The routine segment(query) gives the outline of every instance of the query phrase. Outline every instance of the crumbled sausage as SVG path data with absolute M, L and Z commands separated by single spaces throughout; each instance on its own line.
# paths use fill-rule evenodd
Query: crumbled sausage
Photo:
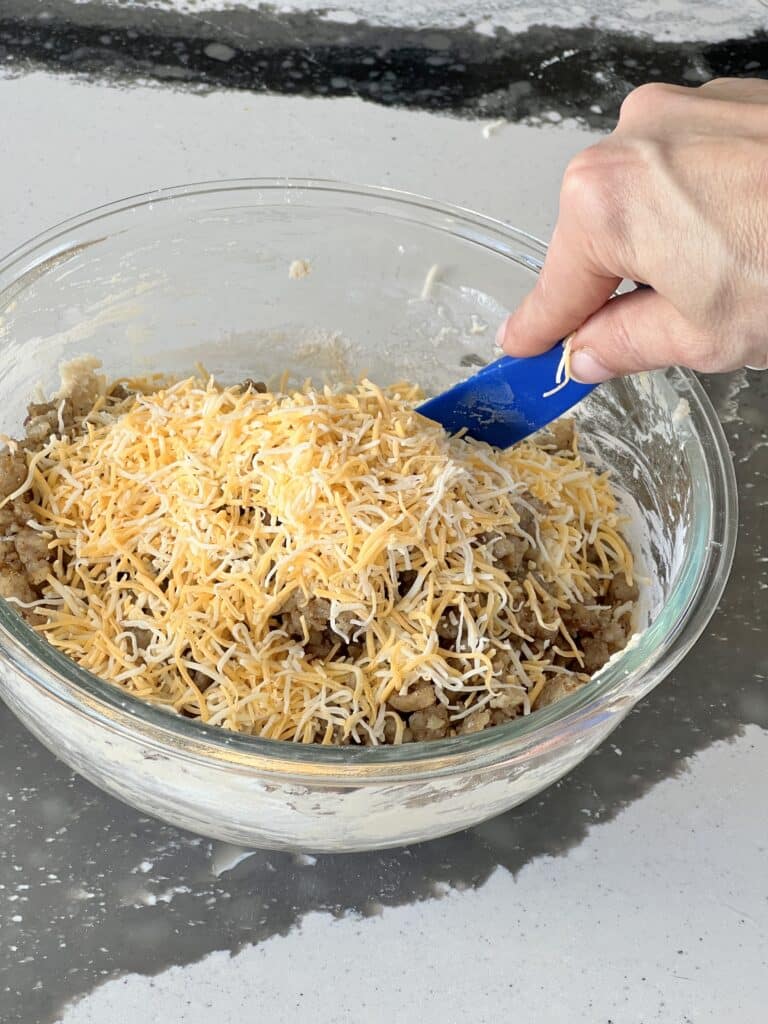
M 345 735 L 342 727 L 338 725 L 333 727 L 331 740 L 333 745 L 340 746 L 346 746 L 350 745 L 352 741 L 349 735 Z M 323 739 L 323 733 L 320 734 L 319 739 Z
M 24 566 L 30 584 L 37 586 L 43 583 L 50 573 L 51 555 L 48 546 L 48 539 L 39 532 L 25 526 L 20 528 L 14 536 L 14 546 L 21 562 Z
M 584 671 L 590 675 L 598 671 L 605 663 L 613 653 L 607 643 L 602 639 L 594 637 L 585 637 L 580 644 L 581 649 L 583 653 Z
M 28 405 L 28 414 L 25 422 L 26 434 L 25 447 L 38 447 L 46 443 L 52 435 L 58 435 L 60 431 L 59 407 L 62 406 L 62 424 L 63 420 L 63 399 L 58 402 L 35 403 Z
M 509 689 L 503 691 L 492 698 L 490 702 L 490 706 L 493 710 L 498 711 L 503 714 L 508 718 L 514 717 L 522 710 L 524 702 L 522 691 Z
M 26 459 L 22 451 L 12 453 L 7 451 L 0 454 L 0 499 L 6 498 L 20 488 L 28 476 L 28 468 Z
M 601 630 L 606 624 L 610 616 L 610 609 L 603 607 L 589 607 L 585 605 L 577 604 L 561 613 L 562 620 L 571 633 L 575 632 L 593 634 Z
M 505 724 L 513 719 L 512 718 L 516 715 L 510 715 L 501 710 L 495 709 L 490 713 L 490 726 L 497 726 Z
M 207 675 L 199 670 L 192 670 L 190 673 L 190 677 L 197 688 L 203 693 L 212 684 L 213 680 Z
M 310 628 L 319 629 L 327 625 L 330 619 L 330 602 L 324 599 L 314 598 L 310 598 L 302 609 L 307 623 Z
M 20 562 L 6 558 L 0 570 L 0 597 L 6 598 L 12 598 L 25 603 L 33 601 L 37 596 L 31 588 L 25 571 Z
M 620 571 L 611 581 L 608 588 L 608 596 L 611 602 L 615 605 L 620 605 L 630 601 L 636 601 L 639 594 L 639 589 L 635 580 L 630 586 L 624 573 Z
M 415 583 L 418 576 L 418 572 L 414 570 L 401 570 L 398 574 L 397 584 L 398 594 L 400 598 L 404 597 Z
M 441 704 L 424 710 L 414 712 L 409 718 L 409 726 L 416 741 L 426 741 L 444 738 L 448 735 L 450 722 L 448 709 Z
M 403 725 L 403 719 L 398 716 L 391 714 L 385 717 L 383 727 L 384 741 L 388 744 L 393 744 L 397 741 L 398 725 Z
M 338 639 L 331 634 L 329 630 L 324 630 L 310 629 L 308 639 L 304 649 L 306 656 L 313 658 L 325 658 L 338 643 Z
M 414 737 L 410 728 L 404 724 L 404 720 L 401 716 L 391 713 L 385 718 L 383 730 L 385 743 L 394 744 L 396 741 L 398 729 L 398 723 L 403 725 L 401 736 L 401 743 L 406 743 L 413 742 Z
M 48 442 L 51 436 L 58 436 L 72 427 L 73 431 L 81 430 L 84 421 L 93 408 L 104 383 L 87 361 L 79 361 L 61 370 L 65 393 L 47 402 L 33 402 L 28 405 L 25 423 L 26 436 L 19 443 L 18 450 L 0 452 L 0 500 L 6 499 L 23 485 L 28 475 L 27 455 L 38 450 Z M 0 530 L 4 539 L 0 544 L 0 596 L 28 603 L 39 597 L 39 589 L 50 573 L 54 557 L 45 536 L 27 525 L 35 515 L 24 494 L 0 508 Z M 39 617 L 33 609 L 22 609 L 22 614 L 30 621 L 37 621 Z
M 424 684 L 403 695 L 395 695 L 389 698 L 388 702 L 389 706 L 400 712 L 408 713 L 423 710 L 435 704 L 437 700 L 433 684 Z
M 84 367 L 77 375 L 72 378 L 68 385 L 67 406 L 66 412 L 72 421 L 82 421 L 92 410 L 100 391 L 100 378 L 92 368 Z
M 280 525 L 280 520 L 276 515 L 266 508 L 259 506 L 255 506 L 253 510 L 252 509 L 241 508 L 241 513 L 244 513 L 255 510 L 259 515 L 263 524 L 268 527 L 274 526 L 276 527 Z
M 558 632 L 557 625 L 550 629 L 548 624 L 556 622 L 556 616 L 554 612 L 546 607 L 542 608 L 542 625 L 533 611 L 529 606 L 525 604 L 515 615 L 519 628 L 527 635 L 536 639 L 544 640 L 554 638 Z
M 509 571 L 517 573 L 522 567 L 530 549 L 526 539 L 511 534 L 505 534 L 493 543 L 493 554 L 496 561 Z
M 546 682 L 542 688 L 533 706 L 534 711 L 554 703 L 568 694 L 567 683 L 567 677 L 560 675 L 555 675 Z
M 603 640 L 609 647 L 609 653 L 613 653 L 623 648 L 626 644 L 629 631 L 626 627 L 628 624 L 626 620 L 619 622 L 612 621 L 606 624 L 596 635 L 596 637 Z
M 486 709 L 479 709 L 473 712 L 461 721 L 456 730 L 457 735 L 465 735 L 475 733 L 483 730 L 491 723 L 491 712 Z
M 137 652 L 141 652 L 147 649 L 153 638 L 152 630 L 136 626 L 126 626 L 125 632 L 132 634 L 134 638 Z
M 336 614 L 334 635 L 346 638 L 351 636 L 356 626 L 358 618 L 355 612 L 344 610 Z
M 528 491 L 523 491 L 520 496 L 521 504 L 518 505 L 517 510 L 520 517 L 519 524 L 519 528 L 525 533 L 531 536 L 535 536 L 536 514 L 542 515 L 546 512 L 547 506 Z
M 458 610 L 454 607 L 449 607 L 443 614 L 438 621 L 436 628 L 436 632 L 441 639 L 449 641 L 453 643 L 457 640 L 459 629 L 459 615 Z

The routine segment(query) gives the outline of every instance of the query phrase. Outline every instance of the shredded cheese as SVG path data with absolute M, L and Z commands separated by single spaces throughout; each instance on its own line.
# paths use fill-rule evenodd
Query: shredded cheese
M 348 391 L 311 388 L 275 394 L 191 377 L 155 391 L 138 381 L 135 393 L 88 418 L 80 435 L 54 437 L 29 459 L 24 491 L 31 488 L 33 513 L 50 537 L 52 572 L 34 609 L 38 631 L 83 667 L 148 700 L 209 723 L 260 736 L 304 742 L 401 742 L 405 725 L 389 703 L 430 684 L 454 724 L 510 706 L 527 712 L 554 671 L 580 685 L 588 678 L 560 612 L 574 601 L 593 602 L 620 570 L 632 581 L 632 563 L 608 479 L 585 464 L 576 451 L 557 452 L 554 445 L 527 441 L 504 453 L 468 439 L 451 437 L 413 409 L 421 393 L 410 383 L 382 389 L 366 379 Z M 518 544 L 521 572 L 510 572 L 498 554 L 500 544 Z
M 543 393 L 542 397 L 547 398 L 557 393 L 567 386 L 573 378 L 571 372 L 572 342 L 576 332 L 574 331 L 569 334 L 564 340 L 562 353 L 556 371 L 556 377 L 554 387 Z

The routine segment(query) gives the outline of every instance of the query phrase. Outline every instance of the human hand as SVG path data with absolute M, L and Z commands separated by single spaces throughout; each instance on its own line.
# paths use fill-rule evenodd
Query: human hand
M 610 136 L 576 156 L 567 168 L 562 185 L 559 216 L 543 268 L 534 289 L 499 329 L 498 343 L 509 356 L 531 356 L 543 352 L 572 331 L 570 372 L 577 379 L 590 384 L 628 373 L 674 365 L 710 372 L 768 367 L 768 81 L 756 79 L 718 79 L 695 89 L 659 84 L 640 86 L 624 100 L 616 129 Z M 623 278 L 651 286 L 610 298 Z

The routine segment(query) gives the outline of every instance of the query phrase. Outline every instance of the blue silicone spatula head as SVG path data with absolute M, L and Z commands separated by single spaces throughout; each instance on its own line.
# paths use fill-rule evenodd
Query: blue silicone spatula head
M 464 427 L 469 436 L 500 448 L 507 448 L 555 420 L 592 391 L 595 385 L 586 385 L 564 378 L 564 349 L 562 341 L 548 351 L 535 357 L 525 358 L 502 357 L 447 391 L 423 403 L 417 411 L 426 417 L 441 424 L 449 433 L 456 433 Z

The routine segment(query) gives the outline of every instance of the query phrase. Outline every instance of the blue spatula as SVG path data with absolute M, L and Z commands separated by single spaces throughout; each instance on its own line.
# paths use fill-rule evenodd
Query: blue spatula
M 561 340 L 555 347 L 540 355 L 528 358 L 502 357 L 447 391 L 423 403 L 417 411 L 426 417 L 441 424 L 450 434 L 465 428 L 469 436 L 502 449 L 507 448 L 555 420 L 592 391 L 595 385 L 584 385 L 564 378 L 564 344 Z

